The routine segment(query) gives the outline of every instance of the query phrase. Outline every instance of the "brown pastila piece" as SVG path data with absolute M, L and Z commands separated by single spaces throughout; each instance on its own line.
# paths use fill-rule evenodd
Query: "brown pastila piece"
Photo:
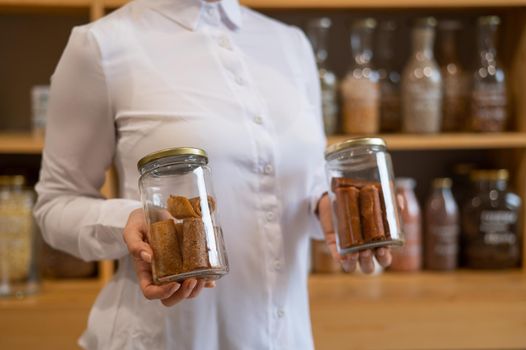
M 183 267 L 181 254 L 179 233 L 173 219 L 166 220 L 157 222 L 150 225 L 149 243 L 153 252 L 153 267 L 157 277 L 163 277 L 181 273 Z
M 196 197 L 189 199 L 189 200 L 196 214 L 200 217 L 202 217 L 201 205 L 201 201 L 200 197 Z M 214 198 L 210 196 L 207 196 L 208 203 L 208 207 L 211 213 L 215 211 L 216 205 Z
M 389 224 L 387 218 L 387 214 L 385 204 L 383 190 L 380 184 L 378 182 L 377 187 L 379 192 L 381 208 L 382 219 L 384 230 L 384 232 L 385 238 L 390 239 L 391 237 Z
M 346 248 L 363 243 L 363 239 L 361 229 L 359 201 L 360 190 L 354 187 L 340 187 L 335 190 L 336 200 L 335 204 L 338 224 L 338 235 L 341 248 Z
M 203 221 L 200 219 L 185 219 L 183 222 L 183 243 L 182 247 L 183 259 L 183 269 L 185 272 L 209 267 L 206 239 L 206 233 Z
M 333 191 L 334 192 L 337 188 L 344 187 L 356 187 L 354 188 L 360 189 L 368 185 L 376 185 L 380 186 L 378 182 L 369 181 L 365 180 L 353 179 L 342 177 L 336 177 L 332 179 L 331 183 L 331 187 Z
M 383 217 L 381 205 L 380 194 L 377 186 L 373 185 L 364 186 L 360 191 L 360 211 L 362 223 L 362 233 L 366 242 L 377 241 L 385 238 L 385 232 L 383 222 Z
M 199 216 L 195 211 L 192 205 L 189 200 L 185 197 L 181 196 L 174 196 L 170 195 L 167 201 L 167 208 L 171 215 L 175 218 L 180 220 L 190 218 L 198 218 Z

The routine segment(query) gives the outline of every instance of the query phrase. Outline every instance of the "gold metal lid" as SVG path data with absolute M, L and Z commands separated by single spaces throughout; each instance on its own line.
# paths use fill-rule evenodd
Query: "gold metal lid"
M 10 175 L 12 176 L 7 175 L 3 175 L 1 176 L 0 177 L 0 186 L 24 186 L 26 182 L 26 178 L 22 175 Z
M 138 161 L 137 166 L 139 170 L 147 164 L 160 159 L 168 157 L 191 155 L 198 156 L 202 157 L 208 160 L 207 152 L 202 149 L 190 147 L 180 147 L 174 148 L 165 149 L 151 153 L 145 156 Z
M 509 174 L 508 170 L 504 169 L 492 169 L 488 170 L 475 170 L 470 173 L 470 177 L 472 181 L 507 181 L 509 178 Z
M 384 140 L 380 138 L 371 138 L 358 137 L 354 138 L 351 138 L 345 141 L 331 145 L 326 148 L 325 155 L 326 159 L 332 155 L 345 149 L 363 146 L 379 146 L 385 148 L 386 144 Z
M 452 186 L 452 180 L 449 178 L 435 178 L 433 181 L 433 187 L 436 188 L 451 188 Z

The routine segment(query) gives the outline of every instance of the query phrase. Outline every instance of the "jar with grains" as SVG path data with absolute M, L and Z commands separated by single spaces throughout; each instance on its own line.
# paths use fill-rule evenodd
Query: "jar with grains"
M 330 185 L 329 197 L 332 204 L 333 219 L 335 223 L 337 246 L 340 254 L 346 254 L 362 250 L 392 245 L 403 245 L 403 238 L 398 211 L 395 199 L 394 180 L 390 155 L 387 151 L 385 142 L 379 138 L 352 138 L 346 141 L 328 147 L 325 154 L 327 175 Z
M 202 149 L 187 147 L 160 150 L 144 157 L 137 163 L 140 172 L 139 187 L 149 229 L 147 238 L 153 252 L 152 273 L 154 282 L 159 284 L 193 278 L 208 280 L 215 280 L 228 273 L 229 267 L 221 227 L 217 216 L 218 204 L 212 188 L 211 177 L 207 153 Z
M 420 207 L 414 191 L 417 182 L 411 178 L 397 178 L 395 182 L 396 186 L 397 199 L 401 202 L 399 210 L 401 217 L 402 229 L 405 239 L 405 246 L 398 248 L 394 248 L 392 251 L 393 260 L 389 270 L 394 271 L 399 271 L 410 272 L 420 270 L 422 265 L 422 224 Z
M 457 132 L 466 130 L 469 111 L 469 86 L 467 76 L 460 61 L 457 50 L 456 42 L 462 28 L 461 22 L 454 20 L 444 20 L 439 22 L 439 55 L 443 85 L 443 97 L 442 110 L 443 116 L 442 131 L 447 132 Z
M 36 247 L 37 242 L 34 229 L 32 210 L 34 202 L 34 196 L 32 191 L 25 188 L 25 178 L 21 176 L 0 176 L 0 296 L 12 296 L 21 297 L 38 291 L 39 281 L 38 270 L 36 264 Z
M 479 63 L 475 71 L 473 78 L 473 86 L 471 102 L 471 107 L 470 130 L 480 132 L 500 132 L 506 129 L 508 114 L 506 82 L 506 75 L 497 58 L 497 53 L 496 40 L 500 18 L 495 16 L 479 17 L 478 26 Z
M 322 111 L 325 131 L 326 135 L 332 135 L 337 133 L 339 125 L 338 114 L 337 83 L 336 75 L 327 67 L 328 50 L 327 46 L 328 36 L 332 23 L 328 17 L 314 19 L 308 22 L 307 33 L 313 47 L 315 54 L 320 82 L 321 92 Z
M 519 228 L 520 212 L 522 201 L 518 195 L 507 189 L 507 184 L 509 175 L 506 169 L 498 170 L 475 170 L 470 174 L 477 192 L 467 199 L 464 206 L 462 223 L 465 246 L 463 252 L 463 259 L 467 267 L 474 268 L 489 269 L 516 268 L 520 266 L 521 256 L 522 236 Z
M 425 265 L 426 269 L 435 270 L 453 270 L 457 268 L 458 264 L 459 242 L 459 210 L 451 191 L 452 181 L 448 178 L 438 178 L 433 181 L 433 190 L 426 204 L 425 215 Z
M 380 91 L 380 132 L 397 132 L 401 130 L 400 82 L 400 73 L 395 66 L 395 54 L 394 50 L 396 41 L 396 35 L 398 27 L 396 22 L 392 20 L 389 20 L 380 22 L 377 34 L 378 41 L 377 50 L 378 54 L 376 55 L 378 68 Z
M 403 71 L 402 78 L 402 107 L 403 131 L 409 133 L 437 133 L 441 131 L 442 117 L 442 79 L 439 67 L 434 58 L 433 49 L 435 35 L 436 19 L 429 17 L 417 20 L 412 30 L 412 36 L 413 50 L 409 60 Z
M 376 21 L 371 18 L 367 18 L 353 22 L 351 29 L 351 50 L 353 59 L 351 66 L 342 83 L 341 88 L 343 104 L 343 130 L 345 133 L 364 134 L 373 134 L 379 132 L 379 106 L 380 100 L 378 74 L 373 68 L 372 64 L 373 52 L 373 36 L 376 25 Z

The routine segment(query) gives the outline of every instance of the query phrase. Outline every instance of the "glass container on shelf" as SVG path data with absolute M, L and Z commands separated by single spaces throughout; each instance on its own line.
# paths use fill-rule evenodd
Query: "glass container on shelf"
M 24 176 L 0 176 L 0 296 L 13 296 L 20 297 L 38 292 L 38 272 L 36 264 L 36 247 L 37 241 L 34 232 L 35 225 L 33 221 L 32 210 L 34 202 L 33 192 L 24 188 L 25 180 Z
M 397 178 L 395 182 L 397 198 L 399 202 L 399 211 L 401 216 L 402 232 L 404 232 L 405 242 L 405 246 L 398 248 L 394 248 L 392 251 L 393 260 L 389 270 L 394 271 L 399 271 L 410 272 L 420 270 L 422 265 L 422 224 L 420 207 L 414 191 L 417 182 L 411 178 Z
M 96 262 L 86 262 L 69 254 L 53 248 L 47 244 L 43 242 L 40 262 L 42 277 L 45 278 L 55 278 L 59 279 L 64 278 L 83 278 L 94 277 L 97 270 Z
M 508 170 L 474 170 L 471 175 L 476 191 L 466 202 L 463 209 L 463 236 L 465 244 L 463 252 L 463 259 L 467 267 L 492 269 L 503 268 L 512 268 L 520 266 L 521 248 L 521 242 L 522 238 L 519 229 L 519 223 L 521 203 L 520 197 L 507 189 Z
M 396 22 L 392 20 L 380 22 L 377 34 L 377 53 L 376 58 L 378 70 L 380 90 L 380 132 L 398 132 L 401 128 L 400 86 L 400 74 L 395 65 L 395 55 L 394 51 L 395 45 L 395 35 L 397 31 L 397 26 Z
M 379 89 L 378 74 L 373 68 L 372 64 L 373 52 L 373 36 L 376 26 L 376 21 L 371 18 L 366 18 L 354 22 L 351 27 L 351 34 L 350 38 L 352 57 L 352 64 L 341 85 L 343 108 L 343 130 L 346 133 L 361 134 L 373 134 L 379 132 Z
M 448 178 L 438 178 L 433 181 L 433 190 L 427 201 L 425 212 L 425 247 L 424 252 L 426 269 L 437 270 L 452 270 L 458 267 L 459 227 L 459 213 L 458 208 L 451 191 L 452 181 Z
M 447 132 L 461 131 L 466 129 L 469 112 L 469 103 L 468 80 L 459 58 L 457 51 L 456 41 L 462 27 L 460 22 L 455 20 L 444 20 L 439 23 L 439 59 L 443 83 L 443 94 L 442 113 L 443 117 L 442 126 L 442 131 Z
M 401 84 L 402 94 L 402 109 L 403 131 L 410 133 L 437 133 L 441 130 L 442 118 L 442 80 L 440 70 L 434 58 L 433 49 L 435 34 L 436 20 L 432 17 L 417 19 L 412 30 L 412 43 L 413 47 L 411 56 L 403 71 Z
M 479 62 L 473 77 L 473 87 L 471 103 L 471 107 L 470 130 L 480 132 L 497 132 L 506 130 L 507 116 L 507 102 L 506 79 L 505 73 L 497 59 L 496 38 L 500 21 L 499 17 L 494 16 L 480 17 L 478 23 Z
M 332 23 L 329 18 L 324 17 L 311 20 L 308 22 L 307 33 L 313 47 L 315 54 L 320 82 L 322 103 L 322 108 L 324 127 L 326 135 L 332 135 L 337 133 L 339 125 L 338 114 L 337 83 L 336 75 L 332 71 L 328 69 L 326 62 L 328 57 L 328 47 L 327 49 L 328 36 Z

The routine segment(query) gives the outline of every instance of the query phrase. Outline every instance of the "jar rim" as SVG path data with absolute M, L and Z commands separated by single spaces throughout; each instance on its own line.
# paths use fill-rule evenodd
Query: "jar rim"
M 199 148 L 189 147 L 178 147 L 174 148 L 168 148 L 153 152 L 145 156 L 138 161 L 137 166 L 139 171 L 144 167 L 152 162 L 165 158 L 177 156 L 196 156 L 201 157 L 208 161 L 208 156 L 205 150 Z
M 351 138 L 341 142 L 331 145 L 326 148 L 325 155 L 325 159 L 327 159 L 333 155 L 341 151 L 352 148 L 364 146 L 378 146 L 386 149 L 386 142 L 382 138 L 374 137 L 354 137 L 356 138 Z

